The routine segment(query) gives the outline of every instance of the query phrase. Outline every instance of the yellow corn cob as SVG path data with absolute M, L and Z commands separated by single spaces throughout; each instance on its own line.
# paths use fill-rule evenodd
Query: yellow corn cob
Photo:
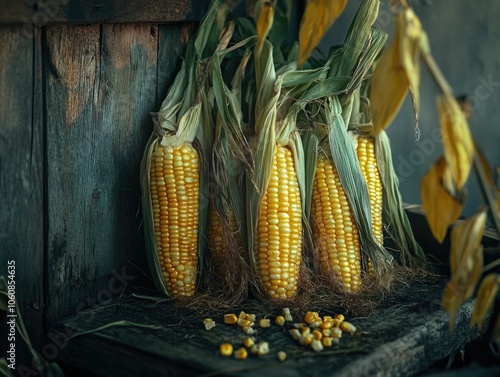
M 361 288 L 361 256 L 358 230 L 345 192 L 340 182 L 337 170 L 332 161 L 322 154 L 318 154 L 316 170 L 313 185 L 311 215 L 314 243 L 318 253 L 322 273 L 328 276 L 334 273 L 344 286 L 346 290 L 354 292 Z
M 371 212 L 371 223 L 373 236 L 380 246 L 383 246 L 383 224 L 382 220 L 383 212 L 383 199 L 382 184 L 375 153 L 375 142 L 373 137 L 362 135 L 357 138 L 357 146 L 356 151 L 362 173 L 368 188 Z M 375 274 L 373 263 L 369 260 L 368 265 L 368 275 L 373 277 Z
M 255 245 L 259 274 L 267 295 L 271 298 L 286 299 L 293 297 L 297 291 L 301 260 L 302 242 L 302 212 L 300 191 L 294 164 L 293 156 L 290 148 L 278 145 L 275 152 L 272 171 L 267 190 L 263 197 L 258 218 L 257 233 Z
M 207 233 L 208 241 L 208 246 L 212 260 L 213 260 L 216 270 L 220 277 L 230 276 L 231 272 L 227 269 L 234 267 L 227 263 L 227 259 L 228 253 L 234 253 L 238 250 L 230 250 L 226 238 L 224 237 L 223 228 L 220 216 L 212 202 L 209 208 L 209 221 Z M 240 231 L 236 217 L 233 212 L 228 212 L 229 221 L 229 225 L 228 225 L 236 244 L 232 246 L 236 246 L 240 250 L 243 246 Z
M 371 137 L 362 135 L 357 138 L 357 155 L 363 176 L 367 184 L 371 209 L 371 224 L 374 237 L 381 246 L 383 245 L 383 226 L 382 219 L 383 207 L 382 209 L 383 200 L 382 184 L 375 153 L 375 146 L 374 139 Z
M 199 156 L 196 150 L 190 145 L 183 145 L 175 147 L 157 144 L 153 153 L 150 174 L 151 197 L 154 221 L 154 226 L 158 256 L 167 290 L 173 297 L 190 296 L 195 292 L 198 260 L 198 223 L 199 191 Z

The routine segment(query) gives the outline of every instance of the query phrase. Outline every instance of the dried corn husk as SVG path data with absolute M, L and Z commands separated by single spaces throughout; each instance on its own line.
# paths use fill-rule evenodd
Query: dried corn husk
M 488 313 L 492 306 L 499 290 L 500 286 L 500 275 L 491 273 L 484 277 L 480 285 L 477 295 L 470 322 L 471 326 L 477 326 L 478 330 L 482 330 L 485 321 Z

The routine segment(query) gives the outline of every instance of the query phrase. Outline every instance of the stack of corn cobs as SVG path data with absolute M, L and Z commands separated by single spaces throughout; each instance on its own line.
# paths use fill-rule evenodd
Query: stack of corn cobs
M 300 299 L 301 293 L 317 286 L 337 294 L 359 295 L 368 290 L 388 288 L 395 273 L 395 265 L 408 265 L 424 258 L 415 240 L 403 209 L 391 158 L 389 140 L 384 132 L 375 134 L 371 119 L 369 98 L 370 76 L 388 36 L 373 26 L 378 13 L 379 0 L 363 0 L 342 46 L 333 47 L 325 59 L 309 57 L 323 34 L 342 11 L 347 1 L 308 1 L 301 24 L 298 42 L 286 44 L 290 1 L 257 1 L 253 17 L 236 17 L 226 2 L 214 0 L 195 35 L 188 44 L 181 68 L 158 113 L 154 114 L 154 129 L 145 151 L 142 166 L 143 212 L 149 265 L 157 289 L 172 298 L 195 297 L 197 293 L 205 292 L 232 303 L 241 301 L 250 292 L 262 299 L 283 301 Z M 391 253 L 384 248 L 384 235 L 391 238 L 398 251 Z

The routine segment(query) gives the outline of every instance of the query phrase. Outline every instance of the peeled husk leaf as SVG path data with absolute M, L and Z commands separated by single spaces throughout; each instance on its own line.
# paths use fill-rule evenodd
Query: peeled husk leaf
M 443 183 L 448 167 L 444 157 L 440 157 L 422 179 L 420 189 L 423 209 L 434 238 L 441 243 L 445 238 L 449 225 L 459 217 L 463 207 L 463 203 L 456 200 L 445 187 Z
M 471 298 L 481 275 L 483 260 L 482 246 L 479 246 L 474 255 L 461 263 L 458 268 L 458 272 L 452 275 L 445 289 L 442 300 L 442 305 L 448 313 L 451 333 L 454 329 L 457 312 L 462 303 Z
M 472 256 L 480 245 L 486 224 L 486 211 L 482 210 L 481 212 L 466 220 L 460 222 L 454 226 L 451 232 L 450 266 L 452 274 L 459 272 L 459 268 L 464 260 L 466 260 Z
M 470 322 L 471 326 L 477 326 L 478 330 L 481 331 L 489 311 L 493 305 L 495 299 L 500 287 L 500 275 L 496 274 L 489 274 L 484 277 L 480 285 L 477 295 Z
M 462 189 L 468 178 L 473 161 L 475 150 L 474 143 L 468 125 L 467 121 L 456 99 L 450 94 L 444 94 L 437 99 L 438 108 L 444 153 L 444 157 L 449 168 L 452 179 L 458 190 Z
M 411 8 L 406 7 L 395 18 L 395 37 L 380 59 L 376 66 L 370 81 L 370 91 L 369 96 L 372 107 L 372 118 L 376 133 L 380 132 L 388 126 L 394 118 L 403 103 L 409 88 L 411 88 L 415 112 L 418 113 L 419 107 L 419 95 L 420 73 L 419 59 L 422 51 L 429 52 L 427 36 L 423 30 L 418 18 Z
M 303 17 L 302 18 L 299 31 L 299 46 L 298 67 L 302 67 L 305 62 L 314 50 L 326 32 L 343 11 L 347 3 L 347 0 L 337 0 L 333 1 L 329 0 L 309 0 L 306 5 Z
M 447 311 L 450 319 L 450 330 L 454 330 L 456 312 L 462 303 L 472 297 L 481 275 L 483 264 L 483 248 L 481 241 L 486 222 L 486 211 L 483 210 L 473 217 L 463 221 L 453 227 L 451 234 L 450 259 L 451 277 L 443 295 L 442 304 Z

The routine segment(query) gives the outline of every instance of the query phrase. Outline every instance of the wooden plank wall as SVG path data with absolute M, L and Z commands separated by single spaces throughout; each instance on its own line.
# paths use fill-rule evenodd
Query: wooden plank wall
M 37 339 L 60 318 L 105 302 L 113 296 L 118 295 L 127 283 L 149 285 L 141 224 L 139 170 L 143 150 L 152 128 L 150 112 L 157 111 L 178 69 L 185 46 L 185 38 L 194 27 L 190 23 L 161 25 L 155 24 L 138 24 L 54 25 L 35 29 L 30 38 L 21 31 L 24 26 L 0 26 L 0 199 L 0 275 L 6 275 L 6 260 L 15 259 L 17 264 L 18 298 L 30 332 Z

